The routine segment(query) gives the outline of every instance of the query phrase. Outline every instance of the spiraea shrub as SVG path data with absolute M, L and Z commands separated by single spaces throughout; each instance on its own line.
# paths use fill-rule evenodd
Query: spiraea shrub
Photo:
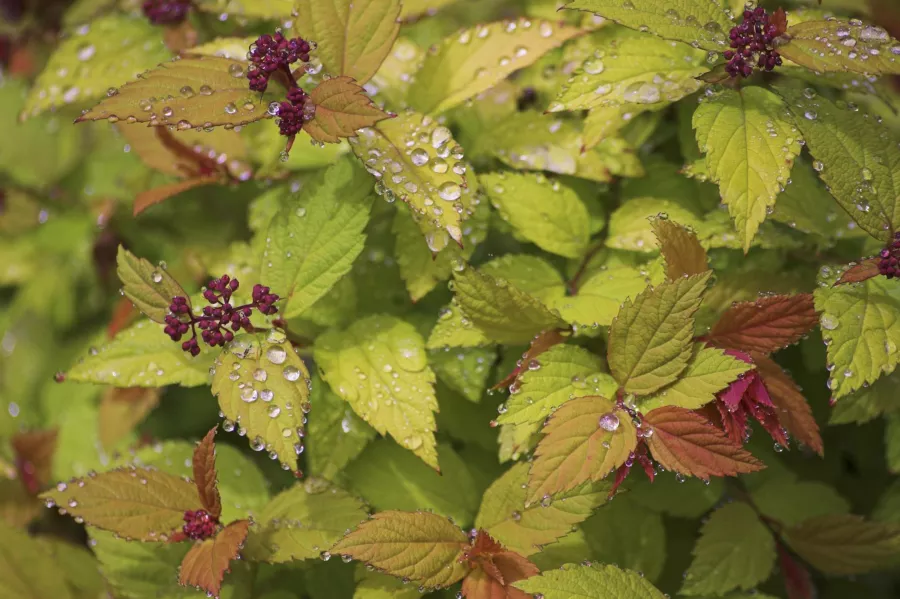
M 405 0 L 2 0 L 0 55 L 0 599 L 419 599 L 890 599 L 900 596 L 900 114 L 900 4 L 887 0 Z

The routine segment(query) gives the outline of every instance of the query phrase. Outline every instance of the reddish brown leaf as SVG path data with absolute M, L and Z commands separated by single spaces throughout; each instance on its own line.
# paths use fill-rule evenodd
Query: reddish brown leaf
M 494 390 L 505 388 L 510 386 L 523 371 L 529 362 L 556 345 L 565 341 L 569 335 L 568 332 L 560 329 L 553 329 L 542 332 L 533 339 L 529 348 L 522 356 L 518 366 L 507 376 L 493 387 Z
M 224 181 L 222 175 L 216 174 L 215 175 L 201 176 L 195 178 L 178 181 L 165 185 L 141 192 L 135 198 L 133 205 L 133 214 L 136 216 L 151 206 L 162 202 L 185 191 L 196 188 L 217 183 Z
M 193 453 L 193 475 L 203 507 L 213 518 L 218 519 L 221 514 L 221 500 L 217 485 L 217 474 L 215 466 L 215 437 L 218 427 L 213 427 L 199 443 Z
M 341 76 L 324 80 L 310 92 L 310 100 L 316 108 L 314 118 L 302 127 L 314 140 L 326 143 L 338 143 L 341 139 L 354 136 L 359 129 L 373 126 L 379 121 L 396 116 L 383 111 L 375 105 L 353 78 L 346 76 Z
M 862 282 L 879 275 L 879 258 L 871 258 L 853 266 L 846 270 L 838 281 L 833 285 L 836 286 L 846 284 Z
M 99 410 L 99 437 L 104 448 L 111 449 L 125 436 L 134 430 L 135 426 L 141 422 L 159 403 L 159 390 L 154 388 L 136 388 L 109 388 L 102 397 Z
M 786 32 L 788 23 L 786 13 L 783 8 L 779 8 L 771 14 L 771 22 L 775 27 L 775 37 L 779 36 Z M 818 1 L 821 5 L 821 0 Z
M 107 337 L 110 339 L 114 338 L 116 334 L 129 326 L 134 319 L 139 315 L 139 311 L 135 309 L 133 304 L 128 298 L 122 297 L 117 303 L 111 320 L 107 327 Z
M 181 24 L 165 26 L 163 36 L 167 48 L 174 53 L 179 53 L 194 47 L 197 44 L 198 34 L 189 20 L 185 20 Z
M 461 561 L 466 560 L 474 568 L 463 582 L 463 595 L 468 599 L 531 599 L 529 595 L 511 586 L 515 582 L 539 574 L 539 569 L 526 558 L 514 552 L 507 550 L 483 530 L 479 530 L 472 547 L 462 555 Z
M 652 411 L 644 416 L 644 421 L 652 427 L 653 433 L 646 441 L 655 460 L 668 470 L 707 479 L 711 476 L 729 476 L 761 470 L 765 466 L 739 445 L 734 443 L 722 432 L 697 413 L 678 407 L 666 406 Z
M 51 480 L 53 457 L 56 451 L 57 430 L 55 429 L 18 433 L 12 437 L 11 443 L 14 451 L 18 473 L 26 489 L 32 494 L 37 494 L 41 488 Z
M 818 321 L 811 294 L 800 294 L 792 296 L 774 296 L 764 297 L 754 302 L 741 302 L 728 309 L 713 327 L 706 340 L 719 347 L 761 352 L 767 354 L 793 344 L 817 325 Z
M 213 538 L 195 544 L 185 556 L 181 565 L 179 575 L 179 583 L 184 586 L 199 587 L 214 596 L 218 597 L 225 572 L 230 570 L 230 562 L 236 558 L 247 536 L 250 523 L 246 520 L 240 520 L 231 523 L 222 530 Z
M 778 543 L 779 564 L 782 576 L 784 580 L 785 588 L 789 599 L 815 599 L 816 592 L 810 572 L 790 554 L 788 550 L 780 543 Z
M 775 406 L 775 413 L 780 423 L 799 441 L 807 445 L 820 455 L 824 455 L 824 448 L 818 425 L 813 416 L 811 408 L 803 396 L 799 388 L 790 376 L 785 372 L 771 359 L 761 354 L 754 354 L 753 357 L 759 373 L 772 401 Z

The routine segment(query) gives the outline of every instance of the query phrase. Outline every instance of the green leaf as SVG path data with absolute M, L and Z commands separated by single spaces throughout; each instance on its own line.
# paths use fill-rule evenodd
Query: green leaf
M 354 591 L 353 599 L 418 599 L 423 595 L 416 587 L 403 583 L 400 579 L 377 572 L 365 569 Z
M 774 478 L 751 491 L 752 499 L 757 508 L 764 514 L 787 526 L 797 525 L 808 519 L 829 514 L 842 514 L 850 512 L 850 504 L 830 486 L 819 482 L 809 481 L 798 481 L 788 478 Z
M 185 555 L 192 546 L 188 543 L 152 543 L 130 542 L 93 527 L 88 527 L 92 550 L 97 557 L 103 576 L 118 595 L 130 599 L 148 599 L 152 597 L 161 597 L 175 599 L 202 597 L 206 593 L 197 593 L 178 586 L 177 570 Z
M 896 473 L 900 472 L 900 418 L 895 414 L 890 416 L 886 419 L 885 438 L 885 456 L 888 469 L 891 473 Z
M 77 599 L 96 599 L 106 592 L 106 583 L 99 570 L 95 556 L 91 551 L 82 546 L 73 544 L 68 541 L 58 540 L 51 537 L 42 536 L 37 538 L 38 542 L 45 551 L 51 555 L 55 565 L 54 569 L 63 577 L 73 596 Z
M 296 201 L 283 209 L 271 222 L 266 237 L 266 250 L 262 257 L 260 279 L 282 298 L 286 305 L 282 310 L 285 318 L 300 316 L 333 287 L 335 283 L 350 271 L 353 263 L 363 249 L 366 237 L 364 230 L 369 219 L 369 213 L 373 198 L 370 180 L 366 173 L 349 159 L 341 159 L 325 171 L 322 177 L 312 184 L 304 187 Z
M 309 411 L 310 379 L 306 366 L 281 331 L 272 328 L 267 335 L 256 333 L 238 335 L 216 359 L 211 390 L 226 418 L 246 432 L 251 440 L 251 446 L 255 451 L 267 450 L 292 470 L 297 470 L 297 457 L 303 449 L 305 415 Z
M 858 284 L 833 287 L 829 284 L 816 289 L 814 293 L 815 308 L 819 314 L 821 332 L 826 344 L 827 360 L 830 372 L 829 387 L 835 398 L 841 398 L 875 381 L 880 377 L 893 371 L 900 361 L 900 321 L 896 318 L 900 305 L 900 286 L 896 282 L 879 276 Z
M 357 138 L 350 138 L 353 151 L 379 183 L 375 190 L 390 200 L 398 197 L 409 206 L 414 217 L 426 233 L 429 247 L 435 252 L 447 245 L 446 234 L 458 243 L 462 243 L 462 222 L 467 216 L 463 188 L 467 187 L 462 149 L 456 144 L 449 129 L 430 118 L 414 112 L 407 112 L 396 118 L 380 122 L 376 127 L 363 129 Z
M 318 376 L 314 374 L 310 402 L 315 408 L 309 415 L 307 442 L 307 465 L 312 475 L 332 480 L 355 458 L 356 458 L 376 435 L 376 431 L 354 413 L 350 406 L 332 391 Z
M 414 511 L 418 509 L 427 509 L 452 519 L 461 525 L 471 523 L 477 509 L 478 493 L 475 482 L 465 462 L 449 445 L 442 444 L 438 446 L 441 469 L 440 475 L 399 446 L 386 440 L 373 442 L 346 470 L 347 479 L 355 492 L 359 494 L 378 511 L 395 510 Z
M 22 114 L 22 118 L 34 116 L 47 110 L 60 108 L 78 101 L 85 102 L 106 96 L 109 90 L 171 58 L 171 54 L 164 45 L 160 30 L 142 17 L 135 18 L 123 15 L 109 15 L 100 17 L 74 29 L 73 33 L 59 45 L 36 80 Z
M 465 315 L 491 340 L 507 344 L 521 344 L 528 343 L 534 335 L 548 329 L 565 327 L 566 323 L 547 308 L 537 299 L 513 286 L 507 281 L 476 270 L 470 266 L 459 272 L 454 272 L 455 301 Z
M 587 58 L 575 72 L 567 85 L 563 86 L 548 111 L 621 108 L 625 112 L 630 112 L 657 109 L 698 91 L 702 84 L 696 77 L 708 71 L 707 53 L 686 44 L 668 42 L 652 35 L 610 25 L 591 35 L 594 44 L 599 48 L 610 47 L 615 51 Z M 657 74 L 666 74 L 662 81 Z
M 342 537 L 347 529 L 351 529 L 366 519 L 367 513 L 362 502 L 348 493 L 321 479 L 307 479 L 302 483 L 296 484 L 274 497 L 256 517 L 242 552 L 246 559 L 275 563 L 318 558 L 322 552 Z
M 881 74 L 900 74 L 900 43 L 881 27 L 856 20 L 849 20 L 832 17 L 826 20 L 808 21 L 790 26 L 784 35 L 790 42 L 779 46 L 778 50 L 782 57 L 817 73 L 828 72 L 851 72 L 869 76 Z
M 652 483 L 644 479 L 634 485 L 629 491 L 628 499 L 651 509 L 678 518 L 698 519 L 712 509 L 722 497 L 724 486 L 721 478 L 712 478 L 707 482 L 692 477 L 688 478 L 659 474 Z
M 693 123 L 700 148 L 706 155 L 706 163 L 711 180 L 718 183 L 723 201 L 727 204 L 746 253 L 760 225 L 766 218 L 768 209 L 774 206 L 776 197 L 789 178 L 794 158 L 801 152 L 800 135 L 783 102 L 778 96 L 760 87 L 744 87 L 739 91 L 725 90 L 701 103 L 694 114 Z
M 646 288 L 650 281 L 646 270 L 627 266 L 613 266 L 591 274 L 583 282 L 578 284 L 577 295 L 561 297 L 552 302 L 552 306 L 557 309 L 565 320 L 587 327 L 595 325 L 608 326 L 612 323 L 622 304 L 627 300 L 635 297 Z
M 25 531 L 12 528 L 0 518 L 0 597 L 7 599 L 72 599 L 73 596 L 59 572 L 59 564 L 49 552 Z
M 648 288 L 632 301 L 626 301 L 611 327 L 608 353 L 610 371 L 626 392 L 642 395 L 650 394 L 675 381 L 689 363 L 692 353 L 693 317 L 700 305 L 710 272 L 660 284 L 655 288 Z
M 598 511 L 581 525 L 593 559 L 603 563 L 613 563 L 630 570 L 641 572 L 651 581 L 655 581 L 659 578 L 666 560 L 666 536 L 662 516 L 632 501 L 628 497 L 621 501 L 613 501 L 609 505 Z
M 815 161 L 814 166 L 831 194 L 857 224 L 872 236 L 881 241 L 888 241 L 900 219 L 900 152 L 888 131 L 873 119 L 816 94 L 814 90 L 803 90 L 783 85 L 776 89 L 784 98 L 797 126 L 806 140 L 808 149 Z
M 831 514 L 808 519 L 799 525 L 787 528 L 784 532 L 785 541 L 802 559 L 824 573 L 843 576 L 861 574 L 891 566 L 900 554 L 900 526 L 866 521 L 860 516 L 848 514 Z
M 293 7 L 293 0 L 255 0 L 251 2 L 240 0 L 197 0 L 196 6 L 200 10 L 213 13 L 217 15 L 226 14 L 248 17 L 256 19 L 287 19 L 291 15 Z
M 294 6 L 295 32 L 303 38 L 317 41 L 316 55 L 321 61 L 325 71 L 333 75 L 348 75 L 362 85 L 373 76 L 388 54 L 399 32 L 400 0 L 326 0 L 299 0 Z
M 467 545 L 466 535 L 457 527 L 442 516 L 425 512 L 412 513 L 393 511 L 379 512 L 362 524 L 333 547 L 332 552 L 351 556 L 393 576 L 406 578 L 427 587 L 450 585 L 462 579 L 468 571 L 468 565 L 458 562 L 463 550 Z
M 348 402 L 355 412 L 382 434 L 389 433 L 397 442 L 417 455 L 432 468 L 439 470 L 434 434 L 435 427 L 434 412 L 438 409 L 434 390 L 435 375 L 428 366 L 424 341 L 412 325 L 388 315 L 374 315 L 358 321 L 343 331 L 330 331 L 316 340 L 315 359 L 322 377 L 341 398 Z
M 475 521 L 475 527 L 486 531 L 505 547 L 522 555 L 527 556 L 539 551 L 542 546 L 553 543 L 571 532 L 572 528 L 587 518 L 593 510 L 605 503 L 609 487 L 608 483 L 589 483 L 553 497 L 552 502 L 545 506 L 540 503 L 532 504 L 526 507 L 526 488 L 529 466 L 526 462 L 514 465 L 485 491 L 481 506 Z
M 78 118 L 77 122 L 105 119 L 114 122 L 121 120 L 131 123 L 149 123 L 154 126 L 171 125 L 180 130 L 221 126 L 231 128 L 271 117 L 268 111 L 269 103 L 279 98 L 274 84 L 263 94 L 249 90 L 245 73 L 246 62 L 219 57 L 200 56 L 179 59 L 161 64 L 156 68 L 140 75 L 137 80 L 126 84 Z
M 459 347 L 467 348 L 491 345 L 491 341 L 482 330 L 475 326 L 469 318 L 465 316 L 460 308 L 452 303 L 439 311 L 439 319 L 430 333 L 426 348 L 431 349 L 437 349 Z
M 719 52 L 726 46 L 728 33 L 735 24 L 726 12 L 720 0 L 679 0 L 671 5 L 651 0 L 636 0 L 626 3 L 616 0 L 576 0 L 567 4 L 566 8 L 590 11 L 632 29 L 647 31 L 665 39 L 680 41 L 708 50 Z
M 218 37 L 210 41 L 193 47 L 185 52 L 191 55 L 216 56 L 241 61 L 249 62 L 247 58 L 249 47 L 256 41 L 258 36 L 251 36 L 247 37 Z
M 671 220 L 699 231 L 704 226 L 701 216 L 683 205 L 683 199 L 675 200 L 664 198 L 638 196 L 630 198 L 612 213 L 609 225 L 609 236 L 606 241 L 607 247 L 632 251 L 651 252 L 657 250 L 658 241 L 653 231 L 652 219 L 664 214 Z
M 571 599 L 575 597 L 590 599 L 663 599 L 664 595 L 647 580 L 634 571 L 620 569 L 612 565 L 594 566 L 567 564 L 560 568 L 543 572 L 538 576 L 513 583 L 514 587 L 533 595 L 539 594 L 546 599 Z
M 582 348 L 568 345 L 556 345 L 527 364 L 525 370 L 514 384 L 514 389 L 505 405 L 506 409 L 496 420 L 502 424 L 520 424 L 541 423 L 565 402 L 576 397 L 595 395 L 611 398 L 615 396 L 618 386 L 611 376 L 605 372 L 602 359 Z
M 525 239 L 534 243 L 543 250 L 569 258 L 578 258 L 583 254 L 590 237 L 590 221 L 587 209 L 573 189 L 556 181 L 551 183 L 543 174 L 534 175 L 499 172 L 492 174 L 481 175 L 479 179 L 492 203 L 503 219 L 510 223 L 515 231 Z
M 892 414 L 900 410 L 900 406 L 895 400 L 895 391 L 900 381 L 900 371 L 895 369 L 892 373 L 884 375 L 873 383 L 843 397 L 833 406 L 828 423 L 831 424 L 866 423 L 884 414 Z
M 187 297 L 187 294 L 181 286 L 164 268 L 154 265 L 145 259 L 133 255 L 120 245 L 117 257 L 117 273 L 123 285 L 123 292 L 136 306 L 142 312 L 152 320 L 159 323 L 165 323 L 165 317 L 169 312 L 169 306 L 175 296 Z
M 694 557 L 680 593 L 693 596 L 709 594 L 720 595 L 736 589 L 750 589 L 767 579 L 771 573 L 775 562 L 775 543 L 771 533 L 747 504 L 735 501 L 716 510 L 702 527 L 700 537 L 693 551 Z
M 173 384 L 189 387 L 209 384 L 209 370 L 218 352 L 201 346 L 201 354 L 195 357 L 183 351 L 180 344 L 172 341 L 163 331 L 160 326 L 147 320 L 142 320 L 119 334 L 110 342 L 92 351 L 66 373 L 66 379 L 71 381 L 109 384 L 118 387 L 158 387 Z
M 471 402 L 479 402 L 487 385 L 493 365 L 497 357 L 497 351 L 492 348 L 470 348 L 451 351 L 449 347 L 442 350 L 433 350 L 429 352 L 429 361 L 439 380 Z
M 646 412 L 662 406 L 675 406 L 690 409 L 697 409 L 715 400 L 717 394 L 742 375 L 752 369 L 752 365 L 726 354 L 723 350 L 695 343 L 690 361 L 676 382 L 640 402 L 641 411 Z
M 523 254 L 507 254 L 491 260 L 480 266 L 480 272 L 498 279 L 503 279 L 519 290 L 538 299 L 548 305 L 565 295 L 565 283 L 559 272 L 547 259 L 538 256 Z

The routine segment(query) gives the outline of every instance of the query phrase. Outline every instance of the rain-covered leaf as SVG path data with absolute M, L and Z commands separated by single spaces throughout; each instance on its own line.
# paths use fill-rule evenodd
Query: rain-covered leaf
M 720 347 L 766 353 L 775 352 L 797 342 L 816 326 L 817 320 L 812 294 L 804 294 L 790 296 L 768 295 L 753 302 L 744 302 L 733 305 L 719 319 L 705 338 L 711 343 Z
M 384 315 L 377 315 L 359 320 L 344 331 L 331 330 L 316 340 L 315 357 L 321 376 L 341 398 L 348 402 L 356 413 L 382 434 L 388 434 L 434 469 L 439 470 L 434 434 L 435 426 L 434 414 L 438 406 L 434 391 L 435 375 L 428 365 L 424 341 L 412 325 L 396 318 Z
M 193 479 L 197 488 L 204 509 L 215 518 L 219 518 L 222 510 L 221 499 L 217 484 L 215 435 L 219 427 L 215 427 L 208 432 L 195 449 L 192 460 Z
M 583 282 L 578 283 L 576 294 L 555 299 L 553 305 L 567 321 L 590 327 L 595 323 L 600 326 L 610 326 L 623 303 L 630 298 L 634 298 L 646 288 L 650 281 L 647 271 L 641 268 L 626 266 L 613 266 L 598 271 L 584 278 Z
M 800 388 L 787 372 L 783 371 L 780 366 L 768 357 L 754 354 L 753 359 L 767 391 L 775 407 L 778 420 L 797 441 L 806 445 L 823 456 L 824 448 L 818 425 L 813 415 L 812 408 L 804 397 Z
M 824 573 L 843 576 L 861 574 L 886 567 L 900 555 L 900 527 L 890 524 L 866 521 L 862 517 L 849 514 L 831 514 L 811 518 L 798 525 L 787 528 L 784 534 L 788 545 L 803 559 Z
M 238 427 L 247 434 L 255 451 L 267 450 L 273 459 L 278 459 L 293 470 L 297 469 L 297 457 L 303 450 L 305 417 L 310 408 L 310 378 L 306 366 L 279 329 L 271 329 L 267 335 L 261 332 L 238 335 L 216 359 L 211 390 L 231 428 Z
M 293 0 L 197 0 L 195 4 L 199 10 L 213 13 L 221 18 L 222 14 L 257 19 L 285 19 L 290 17 L 293 7 Z
M 230 562 L 237 558 L 248 532 L 250 523 L 246 520 L 241 520 L 229 524 L 212 538 L 193 545 L 184 558 L 179 571 L 179 583 L 184 586 L 198 587 L 214 596 L 218 596 L 220 591 L 225 573 L 230 570 Z
M 344 76 L 327 79 L 315 87 L 310 93 L 309 99 L 315 107 L 315 116 L 303 126 L 304 131 L 315 141 L 326 143 L 338 143 L 343 138 L 354 136 L 357 130 L 374 125 L 378 122 L 391 116 L 377 107 L 352 78 Z
M 653 230 L 659 242 L 660 250 L 665 259 L 667 267 L 667 275 L 670 280 L 675 280 L 684 276 L 697 275 L 709 270 L 707 254 L 697 238 L 696 234 L 688 229 L 670 220 L 657 218 L 653 222 Z
M 123 285 L 123 293 L 137 308 L 152 320 L 163 324 L 173 298 L 177 296 L 185 297 L 188 295 L 181 286 L 164 268 L 154 265 L 147 260 L 134 255 L 120 245 L 117 257 L 117 274 Z
M 664 595 L 637 572 L 620 569 L 613 565 L 584 565 L 566 564 L 560 568 L 546 571 L 537 576 L 515 583 L 515 587 L 533 595 L 540 595 L 545 599 L 570 599 L 574 597 L 590 599 L 663 599 Z
M 900 74 L 900 43 L 881 27 L 856 20 L 832 18 L 824 20 L 808 21 L 790 26 L 785 33 L 790 43 L 779 46 L 778 51 L 785 58 L 817 73 L 828 72 L 851 72 L 865 75 Z

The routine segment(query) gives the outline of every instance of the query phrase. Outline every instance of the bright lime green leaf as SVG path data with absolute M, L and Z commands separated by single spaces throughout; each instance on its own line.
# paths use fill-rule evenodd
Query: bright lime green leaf
M 666 536 L 662 516 L 632 501 L 630 497 L 621 501 L 614 501 L 603 509 L 598 511 L 581 525 L 593 559 L 603 563 L 613 563 L 630 570 L 641 572 L 652 582 L 658 580 L 666 560 Z
M 716 394 L 724 389 L 744 373 L 752 369 L 752 365 L 728 355 L 721 349 L 706 347 L 702 344 L 695 344 L 690 361 L 675 383 L 640 402 L 640 409 L 645 412 L 664 406 L 675 406 L 693 410 L 715 400 Z
M 877 277 L 858 284 L 833 287 L 829 284 L 815 290 L 814 295 L 816 309 L 820 317 L 820 328 L 826 344 L 828 365 L 830 372 L 829 388 L 835 398 L 840 398 L 876 381 L 880 377 L 894 370 L 900 360 L 900 321 L 896 316 L 900 307 L 900 285 L 895 281 Z
M 46 415 L 45 426 L 57 428 L 56 450 L 52 464 L 53 480 L 67 480 L 74 477 L 85 476 L 92 470 L 97 471 L 106 470 L 108 462 L 108 457 L 97 440 L 99 436 L 99 387 L 92 385 L 51 384 L 41 395 L 41 410 Z M 137 435 L 131 434 L 124 437 L 113 449 L 122 450 L 137 441 Z
M 567 564 L 558 569 L 546 571 L 537 576 L 514 583 L 513 586 L 532 595 L 539 594 L 545 599 L 571 599 L 575 597 L 589 599 L 663 599 L 664 595 L 647 580 L 634 571 L 621 569 L 612 565 L 600 565 L 596 566 Z
M 514 425 L 500 425 L 500 432 L 498 440 L 499 446 L 498 456 L 500 463 L 519 460 L 522 455 L 530 452 L 535 449 L 540 439 L 540 431 L 542 423 L 530 423 L 532 424 Z
M 896 473 L 900 472 L 900 418 L 895 414 L 886 419 L 885 438 L 885 457 L 888 469 L 891 473 Z
M 614 266 L 599 271 L 586 278 L 578 287 L 577 295 L 554 299 L 551 305 L 568 321 L 587 327 L 595 325 L 610 326 L 624 301 L 636 297 L 651 282 L 646 270 L 627 266 Z
M 660 3 L 655 0 L 633 0 L 627 3 L 620 0 L 576 0 L 567 4 L 565 8 L 589 11 L 633 29 L 647 31 L 665 39 L 675 40 L 696 45 L 704 49 L 719 52 L 727 46 L 728 33 L 735 24 L 726 12 L 720 0 L 674 0 L 668 3 Z
M 791 41 L 779 47 L 779 53 L 786 59 L 815 72 L 852 72 L 869 76 L 883 74 L 900 74 L 900 43 L 881 27 L 856 20 L 837 19 L 832 17 L 825 20 L 810 21 L 790 26 L 785 34 Z
M 329 291 L 336 282 L 350 271 L 353 263 L 363 249 L 366 237 L 364 231 L 373 197 L 370 179 L 364 170 L 349 158 L 340 160 L 327 170 L 317 183 L 304 188 L 297 199 L 275 216 L 268 230 L 260 277 L 287 305 L 280 311 L 287 318 L 298 317 Z
M 316 340 L 315 357 L 321 376 L 341 398 L 348 402 L 355 412 L 382 434 L 389 433 L 397 442 L 417 455 L 432 468 L 439 469 L 434 437 L 435 424 L 434 413 L 438 407 L 433 388 L 435 380 L 434 372 L 428 367 L 424 341 L 412 325 L 390 316 L 376 315 L 358 321 L 344 331 L 330 331 Z
M 538 256 L 523 254 L 506 254 L 490 261 L 480 266 L 480 272 L 499 279 L 503 279 L 518 289 L 536 298 L 549 305 L 565 295 L 565 283 L 562 277 L 555 267 L 544 258 Z
M 412 106 L 423 113 L 436 114 L 443 112 L 492 87 L 512 73 L 537 61 L 542 55 L 572 38 L 585 33 L 582 29 L 543 20 L 520 19 L 513 21 L 501 21 L 481 25 L 455 33 L 444 39 L 434 52 L 429 52 L 409 91 L 409 99 Z
M 610 483 L 589 483 L 570 491 L 554 496 L 549 504 L 545 506 L 538 503 L 525 506 L 529 464 L 520 463 L 515 465 L 493 483 L 485 492 L 479 512 L 474 525 L 486 531 L 508 549 L 527 556 L 539 551 L 542 546 L 552 543 L 571 532 L 572 528 L 590 515 L 593 510 L 605 503 Z
M 427 349 L 439 349 L 451 347 L 475 347 L 492 345 L 491 341 L 482 330 L 475 326 L 469 318 L 465 316 L 460 308 L 452 303 L 440 310 L 438 321 L 431 332 L 427 344 Z
M 321 61 L 326 72 L 332 75 L 348 75 L 362 85 L 372 77 L 390 51 L 400 29 L 398 18 L 401 7 L 400 0 L 299 0 L 294 4 L 295 32 L 305 39 L 316 41 L 318 45 L 315 54 Z
M 169 306 L 175 296 L 186 297 L 187 295 L 179 283 L 160 266 L 155 266 L 147 260 L 133 255 L 120 245 L 117 257 L 117 274 L 123 285 L 123 294 L 134 303 L 137 308 L 152 320 L 159 323 L 165 323 L 165 316 L 170 313 Z M 187 322 L 187 316 L 183 319 Z
M 394 509 L 408 511 L 427 509 L 451 518 L 461 526 L 472 522 L 478 506 L 478 492 L 468 466 L 449 445 L 442 444 L 437 447 L 441 468 L 439 474 L 395 444 L 382 440 L 373 443 L 353 462 L 346 468 L 347 479 L 354 490 L 378 511 Z
M 223 14 L 248 17 L 258 19 L 290 19 L 294 5 L 293 0 L 198 0 L 197 9 L 217 15 Z
M 425 233 L 430 248 L 437 252 L 448 244 L 447 236 L 458 243 L 462 243 L 462 221 L 468 216 L 463 201 L 463 189 L 467 186 L 462 149 L 455 142 L 449 129 L 429 117 L 413 112 L 408 112 L 393 119 L 382 121 L 375 127 L 361 130 L 358 138 L 351 138 L 351 146 L 358 158 L 364 162 L 369 172 L 379 180 L 376 191 L 390 200 L 398 197 L 408 205 Z
M 256 517 L 242 551 L 244 557 L 251 560 L 275 563 L 318 558 L 321 553 L 342 537 L 347 529 L 352 529 L 367 517 L 365 507 L 359 499 L 323 480 L 311 478 L 291 487 L 274 497 Z
M 143 72 L 169 59 L 171 55 L 164 44 L 161 30 L 142 17 L 135 18 L 122 15 L 111 15 L 101 17 L 78 27 L 56 50 L 37 79 L 22 113 L 23 117 L 33 116 L 49 109 L 54 109 L 77 102 L 84 103 L 106 96 L 109 89 L 118 87 Z
M 250 46 L 257 40 L 257 36 L 250 37 L 219 37 L 206 43 L 198 45 L 190 49 L 188 53 L 192 55 L 217 56 L 234 60 L 243 61 L 247 61 L 247 56 Z
M 374 88 L 373 98 L 379 102 L 383 99 L 388 106 L 407 106 L 406 99 L 409 87 L 424 57 L 424 49 L 411 40 L 401 36 L 395 42 L 392 49 L 370 82 L 368 89 Z M 408 3 L 404 2 L 401 7 L 401 11 L 407 8 Z
M 513 286 L 508 281 L 478 271 L 471 267 L 466 267 L 463 271 L 454 273 L 455 301 L 467 317 L 493 341 L 510 344 L 527 343 L 537 334 L 547 329 L 565 327 L 566 323 L 547 308 L 537 299 Z
M 287 161 L 282 161 L 282 153 L 285 147 L 285 138 L 280 135 L 278 127 L 257 126 L 245 128 L 242 133 L 248 140 L 250 157 L 260 165 L 255 173 L 256 177 L 269 177 L 276 178 L 296 171 L 300 172 L 322 168 L 332 165 L 343 155 L 349 153 L 350 143 L 326 144 L 322 147 L 313 144 L 310 135 L 302 130 L 297 136 Z
M 645 252 L 655 252 L 659 247 L 649 219 L 664 214 L 671 220 L 683 225 L 698 229 L 702 227 L 703 222 L 700 216 L 677 201 L 668 199 L 652 197 L 632 197 L 612 213 L 609 225 L 609 235 L 605 244 L 611 248 Z
M 226 418 L 245 431 L 251 440 L 251 447 L 257 451 L 266 449 L 292 470 L 297 470 L 297 456 L 303 449 L 304 425 L 309 408 L 310 378 L 305 364 L 286 340 L 284 333 L 272 328 L 268 334 L 256 333 L 238 335 L 216 359 L 211 390 Z
M 844 514 L 850 511 L 850 503 L 839 495 L 833 487 L 819 482 L 807 481 L 798 481 L 788 478 L 773 478 L 751 492 L 752 499 L 757 508 L 764 514 L 787 526 L 799 524 L 808 519 L 828 514 Z
M 711 179 L 718 183 L 723 201 L 727 204 L 746 253 L 761 223 L 766 219 L 768 209 L 774 205 L 776 197 L 789 178 L 793 160 L 800 152 L 800 135 L 781 98 L 761 87 L 744 87 L 739 92 L 728 90 L 702 101 L 694 115 L 693 123 L 701 151 L 706 152 L 706 162 Z
M 73 599 L 72 595 L 53 555 L 25 531 L 13 528 L 0 519 L 0 597 L 7 599 L 42 599 L 46 598 Z
M 554 111 L 622 107 L 626 112 L 641 111 L 667 105 L 697 91 L 703 85 L 695 77 L 709 70 L 706 52 L 681 43 L 673 43 L 645 33 L 614 26 L 604 28 L 592 36 L 601 55 L 587 57 L 547 110 Z M 601 50 L 608 47 L 610 51 Z
M 586 207 L 574 190 L 555 181 L 551 183 L 545 176 L 499 172 L 494 174 L 481 175 L 479 179 L 492 203 L 506 221 L 510 223 L 517 233 L 546 251 L 570 258 L 581 257 L 588 243 L 590 235 L 590 221 Z
M 142 320 L 116 336 L 113 340 L 91 352 L 67 372 L 66 377 L 69 381 L 109 384 L 118 387 L 158 387 L 174 384 L 190 387 L 208 384 L 209 371 L 218 353 L 217 349 L 207 349 L 201 344 L 202 353 L 195 358 L 183 351 L 180 343 L 173 342 L 163 331 L 162 327 L 148 320 Z
M 884 414 L 892 414 L 900 410 L 900 404 L 896 400 L 896 390 L 900 384 L 900 371 L 895 369 L 892 373 L 880 377 L 873 383 L 843 397 L 833 406 L 829 419 L 829 424 L 866 423 Z
M 401 10 L 401 18 L 407 20 L 427 12 L 436 11 L 447 5 L 457 1 L 458 0 L 407 0 L 403 2 Z
M 448 347 L 441 350 L 433 350 L 429 352 L 429 361 L 438 378 L 448 386 L 462 395 L 471 402 L 480 402 L 485 389 L 494 363 L 497 357 L 497 351 L 492 348 L 477 348 L 459 349 L 452 351 Z
M 675 381 L 689 363 L 692 354 L 693 316 L 699 307 L 711 273 L 705 273 L 661 284 L 654 288 L 649 288 L 632 300 L 626 301 L 611 327 L 608 353 L 610 371 L 626 392 L 642 395 L 650 394 Z
M 579 347 L 566 345 L 556 345 L 527 364 L 526 369 L 514 383 L 515 391 L 506 403 L 506 409 L 496 420 L 502 424 L 522 424 L 541 423 L 557 408 L 569 399 L 590 395 L 600 395 L 606 397 L 614 397 L 618 387 L 612 377 L 603 371 L 603 359 Z
M 728 504 L 714 512 L 702 527 L 700 537 L 693 551 L 694 558 L 687 572 L 681 594 L 694 596 L 710 594 L 721 595 L 736 589 L 747 590 L 766 580 L 771 573 L 775 562 L 775 543 L 772 534 L 748 504 L 740 502 Z
M 580 528 L 576 527 L 575 530 L 551 544 L 544 547 L 543 550 L 528 557 L 541 571 L 545 571 L 560 568 L 567 564 L 579 563 L 584 560 L 584 556 L 591 554 L 583 532 Z
M 900 151 L 888 131 L 873 119 L 847 107 L 841 107 L 811 90 L 802 90 L 787 86 L 780 86 L 777 90 L 783 97 L 805 139 L 819 176 L 828 187 L 831 194 L 857 224 L 876 239 L 887 242 L 900 220 Z
M 423 595 L 414 585 L 404 584 L 402 580 L 376 571 L 365 569 L 362 574 L 362 578 L 358 580 L 352 599 L 417 599 Z
M 310 402 L 315 408 L 308 417 L 307 452 L 307 464 L 311 474 L 332 480 L 344 469 L 347 464 L 357 457 L 376 435 L 376 431 L 354 413 L 350 406 L 334 393 L 319 377 L 314 375 Z
M 646 479 L 639 479 L 629 491 L 628 500 L 647 507 L 652 510 L 678 518 L 696 519 L 708 512 L 718 503 L 724 492 L 723 478 L 711 478 L 708 484 L 700 479 L 679 477 L 670 473 L 657 475 L 652 483 Z

